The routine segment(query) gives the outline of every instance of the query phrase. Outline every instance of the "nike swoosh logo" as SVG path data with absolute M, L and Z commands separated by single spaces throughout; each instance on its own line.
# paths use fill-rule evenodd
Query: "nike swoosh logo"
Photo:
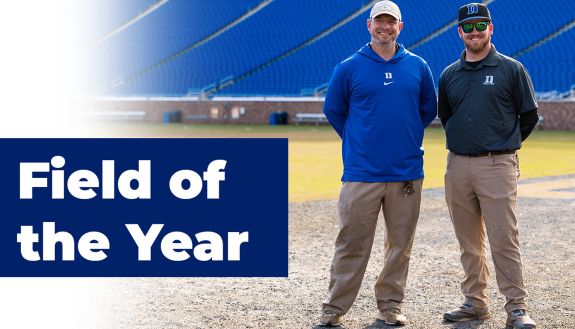
M 385 87 L 386 86 L 394 82 L 392 81 L 390 82 L 384 82 Z

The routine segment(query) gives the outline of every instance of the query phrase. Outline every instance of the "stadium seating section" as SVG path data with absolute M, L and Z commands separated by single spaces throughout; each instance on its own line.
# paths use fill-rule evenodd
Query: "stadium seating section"
M 112 13 L 89 33 L 89 40 L 99 40 L 88 49 L 89 60 L 100 68 L 92 74 L 87 88 L 90 93 L 103 96 L 201 96 L 206 97 L 229 96 L 320 96 L 324 93 L 334 66 L 370 41 L 366 23 L 373 0 L 180 0 L 156 1 L 104 0 L 97 2 L 99 9 Z M 531 73 L 536 91 L 540 93 L 559 93 L 569 91 L 575 84 L 575 1 L 494 0 L 488 2 L 494 21 L 495 30 L 492 41 L 502 53 L 519 59 Z M 463 48 L 457 34 L 456 13 L 458 7 L 468 2 L 463 0 L 422 1 L 396 0 L 402 11 L 404 25 L 399 40 L 408 49 L 424 58 L 430 65 L 436 82 L 443 69 L 459 57 Z
M 97 1 L 78 1 L 77 4 L 81 11 L 80 13 L 85 20 L 90 22 L 89 26 L 84 26 L 87 30 L 86 40 L 88 43 L 96 40 L 115 30 L 119 27 L 143 12 L 157 2 L 157 0 L 141 0 L 137 1 L 129 0 L 99 0 Z

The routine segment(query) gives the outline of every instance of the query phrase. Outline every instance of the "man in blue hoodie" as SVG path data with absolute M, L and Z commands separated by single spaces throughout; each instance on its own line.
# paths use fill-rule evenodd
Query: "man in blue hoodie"
M 335 242 L 335 251 L 330 273 L 329 295 L 323 304 L 320 325 L 327 326 L 339 325 L 341 317 L 349 310 L 357 295 L 366 269 L 374 238 L 378 215 L 382 208 L 385 221 L 385 263 L 374 288 L 378 310 L 376 318 L 390 325 L 404 325 L 407 321 L 401 311 L 404 295 L 413 240 L 419 214 L 423 173 L 423 151 L 422 142 L 425 129 L 437 115 L 437 101 L 431 72 L 429 67 L 423 59 L 406 50 L 397 40 L 403 26 L 400 10 L 396 4 L 390 1 L 380 1 L 373 6 L 366 24 L 372 40 L 357 52 L 336 66 L 327 93 L 324 106 L 325 115 L 342 140 L 342 153 L 344 168 L 341 191 L 338 206 L 340 221 L 340 230 Z

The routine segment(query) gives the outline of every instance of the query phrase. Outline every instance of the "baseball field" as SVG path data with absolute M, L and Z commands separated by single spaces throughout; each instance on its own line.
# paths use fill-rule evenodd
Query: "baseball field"
M 327 293 L 333 244 L 338 228 L 336 200 L 341 172 L 340 142 L 329 127 L 212 126 L 145 124 L 107 124 L 106 137 L 160 137 L 184 138 L 257 137 L 289 138 L 289 277 L 282 278 L 95 278 L 88 282 L 95 292 L 73 295 L 82 306 L 82 299 L 89 299 L 90 312 L 79 312 L 83 321 L 90 321 L 91 325 L 84 328 L 150 329 L 199 328 L 317 328 L 321 304 Z M 575 132 L 534 131 L 520 152 L 521 173 L 517 210 L 524 277 L 529 294 L 528 303 L 532 316 L 538 323 L 538 328 L 575 328 L 575 286 L 574 282 L 575 264 L 575 219 Z M 492 261 L 488 258 L 490 276 L 487 292 L 493 317 L 487 320 L 453 324 L 442 322 L 442 313 L 459 305 L 463 301 L 459 286 L 464 274 L 459 259 L 459 249 L 445 203 L 442 185 L 446 153 L 443 131 L 435 128 L 425 131 L 425 166 L 426 176 L 419 221 L 413 247 L 403 311 L 410 321 L 405 328 L 428 329 L 500 329 L 505 327 L 504 299 L 497 289 Z M 384 224 L 380 216 L 370 261 L 358 296 L 353 306 L 343 320 L 341 328 L 350 329 L 392 328 L 374 319 L 377 310 L 372 290 L 384 261 Z
M 141 137 L 204 138 L 289 138 L 289 202 L 335 199 L 338 194 L 342 168 L 340 147 L 341 143 L 338 137 L 329 126 L 276 126 L 254 125 L 207 125 L 126 123 L 106 125 L 106 129 L 111 136 Z M 575 174 L 575 132 L 563 131 L 549 131 L 535 130 L 519 152 L 522 178 L 529 178 Z M 424 188 L 434 188 L 442 186 L 447 151 L 445 147 L 445 137 L 442 128 L 429 128 L 425 130 L 424 149 L 425 176 Z

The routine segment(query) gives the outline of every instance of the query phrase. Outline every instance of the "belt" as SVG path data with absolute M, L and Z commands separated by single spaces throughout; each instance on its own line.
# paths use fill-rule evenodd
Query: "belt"
M 485 153 L 475 154 L 461 154 L 453 152 L 451 153 L 453 153 L 460 156 L 475 157 L 480 157 L 491 156 L 507 154 L 515 154 L 516 152 L 515 150 L 512 150 L 508 151 L 493 151 Z

